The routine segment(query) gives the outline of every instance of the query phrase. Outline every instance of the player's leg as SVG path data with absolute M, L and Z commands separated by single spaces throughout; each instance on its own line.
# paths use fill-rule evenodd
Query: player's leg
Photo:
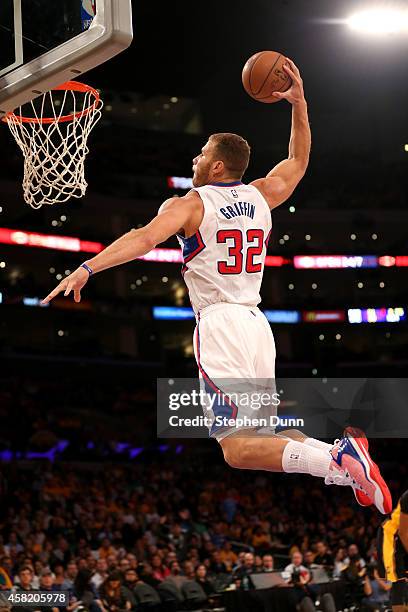
M 216 389 L 229 383 L 229 377 L 234 385 L 240 385 L 243 380 L 243 388 L 249 388 L 262 386 L 274 388 L 275 345 L 270 327 L 263 314 L 257 308 L 249 309 L 232 305 L 219 305 L 204 310 L 198 321 L 194 339 L 195 353 L 201 376 L 208 389 Z M 244 469 L 258 469 L 270 471 L 306 473 L 324 478 L 330 474 L 332 469 L 340 473 L 342 469 L 336 466 L 331 455 L 321 449 L 311 447 L 300 442 L 274 435 L 271 429 L 267 435 L 258 435 L 257 429 L 244 429 L 237 431 L 233 429 L 217 428 L 213 426 L 210 434 L 217 439 L 221 445 L 226 462 L 233 467 Z M 216 404 L 213 417 L 230 413 L 239 416 L 239 410 L 242 406 Z M 277 414 L 272 404 L 267 411 L 271 414 Z
M 283 438 L 279 435 L 259 436 L 257 430 L 233 434 L 219 440 L 226 462 L 232 467 L 242 469 L 261 470 L 292 473 L 304 473 L 324 478 L 330 474 L 332 469 L 339 471 L 334 465 L 332 456 L 324 451 L 310 447 L 300 442 Z
M 264 436 L 254 435 L 254 431 L 236 430 L 236 428 L 219 428 L 212 426 L 211 433 L 221 444 L 226 461 L 232 466 L 242 469 L 258 469 L 291 473 L 304 473 L 324 478 L 328 484 L 348 485 L 362 490 L 374 501 L 381 512 L 386 513 L 390 511 L 391 502 L 388 489 L 378 471 L 371 471 L 372 462 L 367 452 L 360 451 L 351 438 L 343 437 L 329 455 L 325 449 L 317 448 L 296 440 L 289 440 L 273 435 Z M 259 324 L 260 311 L 229 305 L 217 305 L 206 310 L 205 316 L 198 322 L 195 337 L 195 347 L 196 357 L 200 372 L 207 387 L 222 395 L 219 379 L 229 379 L 233 383 L 257 378 L 257 372 L 254 366 L 254 353 L 262 347 L 267 331 L 264 323 Z M 232 416 L 237 415 L 240 407 L 229 400 L 216 406 L 218 415 L 214 413 L 214 418 L 223 413 Z

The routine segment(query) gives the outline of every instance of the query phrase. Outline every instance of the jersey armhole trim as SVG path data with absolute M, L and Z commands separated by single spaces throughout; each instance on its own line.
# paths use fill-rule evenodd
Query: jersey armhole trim
M 190 261 L 203 250 L 206 246 L 199 229 L 194 235 L 193 235 L 188 238 L 185 238 L 180 236 L 183 242 L 183 255 L 184 265 Z

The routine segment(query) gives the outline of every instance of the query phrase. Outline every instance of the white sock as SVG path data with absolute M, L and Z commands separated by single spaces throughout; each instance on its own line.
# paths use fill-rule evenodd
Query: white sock
M 325 478 L 330 473 L 330 466 L 332 459 L 331 455 L 325 450 L 318 448 L 314 448 L 301 442 L 294 441 L 290 441 L 284 448 L 282 459 L 282 468 L 285 473 L 304 473 L 319 477 Z
M 323 450 L 325 450 L 329 452 L 333 445 L 327 443 L 313 438 L 307 438 L 302 442 L 305 444 L 311 447 L 317 448 Z

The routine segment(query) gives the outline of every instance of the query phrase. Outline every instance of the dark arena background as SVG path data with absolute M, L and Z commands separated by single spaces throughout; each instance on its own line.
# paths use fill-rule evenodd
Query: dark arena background
M 271 105 L 254 102 L 242 88 L 241 70 L 248 57 L 263 49 L 277 49 L 294 60 L 302 74 L 312 133 L 312 150 L 308 172 L 290 199 L 272 213 L 273 227 L 266 260 L 261 303 L 273 330 L 277 349 L 276 378 L 405 378 L 408 366 L 408 244 L 408 89 L 407 72 L 408 28 L 387 28 L 380 20 L 377 33 L 350 28 L 345 21 L 358 10 L 379 8 L 374 2 L 305 0 L 174 2 L 133 1 L 134 40 L 129 49 L 81 78 L 100 91 L 104 102 L 103 117 L 90 136 L 86 172 L 89 187 L 85 198 L 35 210 L 24 204 L 21 187 L 23 159 L 5 124 L 0 133 L 0 590 L 21 584 L 28 570 L 32 588 L 70 591 L 71 601 L 59 610 L 97 612 L 202 610 L 257 611 L 390 609 L 388 589 L 376 572 L 376 532 L 384 518 L 374 507 L 360 508 L 349 487 L 326 487 L 320 478 L 231 469 L 214 439 L 158 439 L 156 432 L 156 379 L 197 377 L 192 340 L 195 321 L 181 273 L 181 254 L 175 238 L 159 246 L 143 259 L 98 274 L 86 285 L 80 304 L 60 295 L 46 308 L 39 303 L 61 280 L 119 236 L 150 221 L 166 198 L 187 193 L 191 185 L 192 161 L 213 132 L 235 132 L 247 139 L 253 150 L 245 182 L 264 176 L 287 155 L 292 109 L 286 101 Z M 371 440 L 369 444 L 396 501 L 407 487 L 406 440 L 396 437 Z M 317 569 L 325 577 L 303 586 L 301 568 Z M 182 587 L 187 582 L 201 585 L 197 590 Z M 43 609 L 26 603 L 25 611 Z

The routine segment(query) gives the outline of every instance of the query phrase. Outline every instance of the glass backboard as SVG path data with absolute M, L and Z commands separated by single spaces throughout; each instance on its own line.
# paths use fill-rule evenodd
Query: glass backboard
M 131 0 L 0 0 L 0 117 L 10 111 L 52 88 L 72 79 L 106 61 L 129 46 L 133 38 L 132 23 Z

